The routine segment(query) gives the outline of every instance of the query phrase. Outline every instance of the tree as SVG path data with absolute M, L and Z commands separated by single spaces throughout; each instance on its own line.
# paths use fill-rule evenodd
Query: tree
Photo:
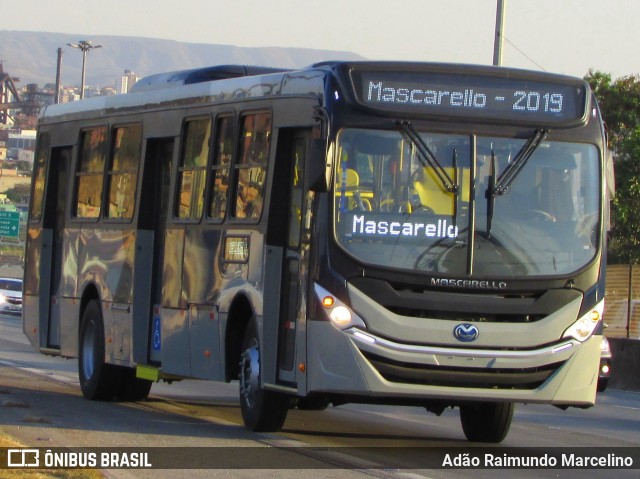
M 608 146 L 614 156 L 616 185 L 616 196 L 612 203 L 612 224 L 608 252 L 608 263 L 640 263 L 640 76 L 632 75 L 613 80 L 610 74 L 590 70 L 585 79 L 590 85 L 598 100 L 602 116 L 607 126 L 608 138 Z
M 17 184 L 12 188 L 6 191 L 6 195 L 9 200 L 13 203 L 28 203 L 30 194 L 30 184 Z
M 21 130 L 35 130 L 37 126 L 37 117 L 33 116 L 29 116 L 22 114 L 18 114 L 15 119 L 15 127 Z

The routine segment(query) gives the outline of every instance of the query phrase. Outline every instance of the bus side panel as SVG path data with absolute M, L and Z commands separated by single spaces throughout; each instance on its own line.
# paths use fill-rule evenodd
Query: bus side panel
M 130 309 L 133 293 L 133 265 L 135 257 L 135 249 L 136 231 L 132 229 L 101 229 L 90 227 L 81 230 L 76 242 L 70 234 L 68 247 L 65 251 L 65 276 L 70 275 L 75 268 L 73 244 L 77 244 L 77 252 L 78 289 L 77 294 L 68 295 L 74 299 L 72 303 L 62 302 L 61 316 L 79 318 L 80 311 L 75 298 L 81 299 L 90 284 L 96 287 L 99 298 L 102 302 L 106 344 L 106 356 L 110 361 L 119 360 L 128 360 L 131 329 Z M 63 350 L 77 354 L 77 339 L 79 323 L 73 324 L 66 322 L 63 333 Z M 68 288 L 72 285 L 65 280 Z
M 189 354 L 189 338 L 188 311 L 181 309 L 169 309 L 163 308 L 161 312 L 161 350 L 162 372 L 187 377 L 191 376 L 191 370 Z
M 218 315 L 213 305 L 217 303 L 222 285 L 222 278 L 219 271 L 222 230 L 217 230 L 200 229 L 186 229 L 182 281 L 182 296 L 188 307 L 189 351 L 191 376 L 206 379 L 222 379 L 222 370 L 219 358 L 220 348 L 220 340 Z
M 114 303 L 103 303 L 103 316 L 105 319 L 105 334 L 112 339 L 107 346 L 108 356 L 108 362 L 127 366 L 130 364 L 131 350 L 132 322 L 131 306 Z M 110 325 L 107 330 L 108 323 Z
M 64 298 L 78 298 L 78 250 L 80 238 L 80 230 L 68 228 L 63 231 L 63 243 L 62 276 L 59 295 Z
M 65 357 L 77 357 L 79 351 L 78 346 L 80 319 L 80 301 L 75 298 L 68 298 L 64 297 L 59 303 L 59 315 L 66 320 L 60 321 L 60 347 L 61 355 Z
M 23 331 L 34 349 L 38 350 L 40 347 L 40 338 L 39 334 L 40 318 L 41 316 L 46 317 L 41 306 L 41 299 L 39 296 L 27 295 L 23 295 Z
M 60 325 L 60 347 L 62 355 L 68 357 L 76 357 L 78 353 L 78 340 L 80 319 L 79 315 L 78 286 L 78 249 L 80 242 L 80 230 L 69 228 L 63 231 L 62 266 L 61 277 L 59 292 L 52 294 L 51 303 L 58 303 L 55 309 Z
M 210 304 L 218 300 L 222 284 L 222 280 L 217 266 L 219 258 L 222 230 L 187 229 L 185 235 L 184 260 L 182 274 L 182 296 L 188 304 Z
M 204 379 L 223 381 L 224 379 L 221 357 L 221 350 L 219 332 L 219 316 L 212 305 L 191 305 L 189 312 L 189 323 L 190 341 L 191 361 L 190 366 L 191 376 Z
M 183 266 L 185 243 L 185 231 L 182 227 L 177 229 L 168 229 L 165 234 L 162 279 L 162 306 L 160 315 L 161 327 L 161 339 L 160 352 L 162 372 L 183 376 L 190 376 L 189 339 L 189 331 L 186 305 L 182 294 Z
M 121 304 L 131 304 L 133 287 L 133 266 L 135 255 L 135 242 L 136 234 L 135 230 L 122 230 L 118 229 L 106 230 L 92 228 L 94 229 L 83 229 L 80 235 L 79 253 L 78 257 L 79 277 L 81 287 L 80 292 L 84 290 L 87 284 L 93 283 L 97 288 L 102 301 L 110 301 Z
M 41 278 L 50 278 L 51 253 L 52 231 L 39 228 L 29 228 L 28 233 L 25 261 L 23 309 L 23 329 L 34 348 L 47 347 L 47 334 L 49 314 L 49 294 L 42 294 Z
M 27 245 L 25 253 L 24 290 L 25 295 L 32 296 L 39 296 L 40 292 L 40 285 L 41 273 L 40 269 L 43 264 L 51 264 L 50 257 L 50 248 L 47 249 L 48 253 L 43 252 L 43 246 L 50 243 L 50 238 L 48 241 L 44 238 L 50 235 L 50 230 L 45 230 L 39 227 L 28 229 L 27 238 Z M 47 257 L 41 258 L 45 253 Z
M 165 234 L 164 243 L 163 267 L 162 276 L 162 306 L 166 308 L 179 308 L 182 303 L 181 299 L 182 285 L 182 277 L 184 242 L 184 229 L 167 229 Z

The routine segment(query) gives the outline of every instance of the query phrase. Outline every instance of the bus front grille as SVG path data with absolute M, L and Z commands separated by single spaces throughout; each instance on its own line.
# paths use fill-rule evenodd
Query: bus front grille
M 365 357 L 382 376 L 385 380 L 396 383 L 413 384 L 436 386 L 459 387 L 493 389 L 510 389 L 529 390 L 537 388 L 547 380 L 563 363 L 554 363 L 541 367 L 517 369 L 488 369 L 432 366 L 419 364 L 398 362 L 365 351 L 361 351 Z
M 454 321 L 465 322 L 492 322 L 515 323 L 529 323 L 538 321 L 545 318 L 547 315 L 539 314 L 502 314 L 498 313 L 486 314 L 455 312 L 449 312 L 434 310 L 408 308 L 403 307 L 387 306 L 388 310 L 394 313 L 402 316 Z

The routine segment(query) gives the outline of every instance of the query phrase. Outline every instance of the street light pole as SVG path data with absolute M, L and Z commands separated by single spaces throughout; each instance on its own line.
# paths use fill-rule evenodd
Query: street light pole
M 57 52 L 57 62 L 56 77 L 55 90 L 54 103 L 60 103 L 61 76 L 62 59 L 63 53 L 63 49 L 58 47 Z
M 68 43 L 67 45 L 81 50 L 83 54 L 82 69 L 81 88 L 80 95 L 80 99 L 84 99 L 85 80 L 86 66 L 86 62 L 87 52 L 92 49 L 99 48 L 102 46 L 100 45 L 93 45 L 91 41 L 85 40 L 81 40 L 76 44 Z
M 500 66 L 502 65 L 502 50 L 504 34 L 504 24 L 505 20 L 504 15 L 506 0 L 497 0 L 496 22 L 495 29 L 494 46 L 493 65 Z

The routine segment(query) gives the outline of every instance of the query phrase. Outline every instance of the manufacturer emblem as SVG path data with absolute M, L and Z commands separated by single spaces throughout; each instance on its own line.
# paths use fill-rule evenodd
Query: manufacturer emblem
M 479 335 L 479 331 L 477 327 L 472 324 L 459 324 L 454 328 L 453 333 L 455 338 L 462 342 L 471 342 L 477 339 Z

